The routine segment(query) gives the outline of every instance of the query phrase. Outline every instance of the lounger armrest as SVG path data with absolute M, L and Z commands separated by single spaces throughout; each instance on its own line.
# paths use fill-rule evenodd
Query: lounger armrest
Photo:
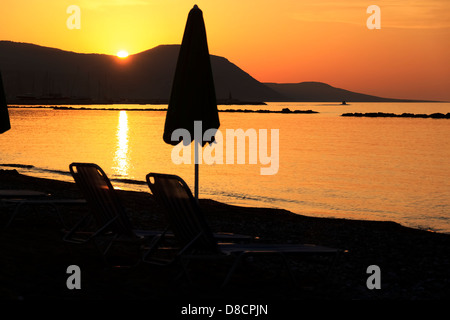
M 193 246 L 198 239 L 200 239 L 201 236 L 203 236 L 203 232 L 201 232 L 185 246 L 179 251 L 177 255 L 180 256 L 182 255 Z
M 85 243 L 89 241 L 95 237 L 101 234 L 106 231 L 106 230 L 110 225 L 112 223 L 119 217 L 117 216 L 111 219 L 106 223 L 99 229 L 91 233 L 90 236 L 85 239 L 81 240 L 76 240 L 70 239 L 71 236 L 77 232 L 82 225 L 87 219 L 91 218 L 93 217 L 89 214 L 88 214 L 82 218 L 77 224 L 74 228 L 73 228 L 64 236 L 63 240 L 67 242 L 76 243 Z

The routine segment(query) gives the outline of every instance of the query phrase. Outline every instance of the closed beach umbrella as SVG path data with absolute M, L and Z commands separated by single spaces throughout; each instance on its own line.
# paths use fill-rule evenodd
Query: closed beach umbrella
M 0 134 L 4 133 L 5 132 L 10 129 L 10 123 L 7 105 L 6 102 L 6 98 L 5 93 L 3 87 L 2 77 L 0 72 Z
M 194 134 L 194 121 L 202 121 L 202 131 L 201 132 L 202 138 L 205 131 L 209 129 L 218 129 L 220 125 L 217 106 L 213 77 L 207 41 L 205 26 L 202 11 L 195 5 L 189 13 L 180 49 L 173 82 L 171 94 L 166 117 L 163 139 L 167 143 L 173 145 L 180 143 L 183 138 L 179 140 L 173 141 L 171 136 L 174 130 L 179 129 L 184 129 L 190 132 L 190 141 L 182 141 L 185 146 L 189 145 L 193 140 L 195 147 L 195 196 L 198 200 L 198 148 L 204 146 L 206 142 L 198 141 Z

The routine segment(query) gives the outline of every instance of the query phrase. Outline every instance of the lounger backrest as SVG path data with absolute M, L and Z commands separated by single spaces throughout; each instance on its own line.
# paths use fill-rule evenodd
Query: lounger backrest
M 169 222 L 173 230 L 174 234 L 183 247 L 191 244 L 190 248 L 197 251 L 210 252 L 218 252 L 218 245 L 208 225 L 198 204 L 184 180 L 177 176 L 173 175 L 153 173 L 149 173 L 146 177 L 147 182 L 152 193 L 160 204 L 165 207 Z M 199 238 L 192 244 L 190 243 L 197 237 Z
M 109 179 L 102 169 L 98 165 L 90 163 L 72 163 L 69 167 L 72 175 L 78 187 L 85 197 L 88 204 L 91 208 L 98 228 L 100 228 L 113 219 L 116 218 L 110 226 L 113 232 L 120 234 L 132 236 L 133 234 L 131 224 L 119 199 Z

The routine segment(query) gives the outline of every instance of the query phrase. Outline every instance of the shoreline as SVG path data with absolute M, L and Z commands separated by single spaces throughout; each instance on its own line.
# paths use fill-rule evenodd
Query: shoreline
M 112 299 L 133 298 L 139 291 L 142 295 L 141 299 L 169 299 L 184 300 L 202 298 L 224 301 L 235 299 L 243 301 L 257 298 L 269 300 L 337 299 L 342 300 L 411 300 L 448 299 L 450 295 L 450 235 L 409 228 L 393 222 L 322 218 L 303 216 L 285 210 L 234 206 L 207 199 L 200 199 L 200 203 L 213 232 L 230 232 L 253 235 L 268 243 L 310 243 L 348 250 L 335 264 L 330 278 L 323 284 L 316 280 L 317 275 L 305 272 L 300 263 L 296 269 L 303 282 L 297 287 L 288 286 L 286 279 L 273 283 L 258 282 L 248 285 L 245 281 L 233 283 L 232 290 L 206 292 L 184 285 L 173 291 L 167 287 L 166 271 L 150 270 L 145 267 L 129 271 L 119 275 L 105 270 L 84 255 L 73 256 L 62 243 L 60 231 L 53 216 L 44 213 L 30 216 L 23 214 L 17 222 L 0 235 L 4 238 L 0 248 L 5 258 L 0 268 L 0 283 L 5 283 L 0 289 L 0 299 L 14 300 L 20 297 L 27 299 Z M 19 173 L 15 170 L 0 170 L 0 189 L 29 189 L 51 193 L 57 198 L 79 199 L 81 195 L 74 183 L 27 176 Z M 128 210 L 136 229 L 161 228 L 166 224 L 149 192 L 140 192 L 117 190 Z M 89 276 L 85 283 L 85 290 L 77 293 L 64 288 L 66 274 L 60 270 L 56 274 L 54 269 L 66 264 L 77 260 Z M 382 273 L 380 290 L 369 290 L 366 286 L 368 275 L 366 271 L 369 265 L 378 265 Z M 85 208 L 62 208 L 63 214 L 75 216 L 85 212 Z M 42 278 L 48 279 L 48 285 L 41 287 Z M 23 264 L 31 256 L 31 262 Z M 151 282 L 143 281 L 150 276 Z
M 150 109 L 142 108 L 103 108 L 81 107 L 60 106 L 50 105 L 22 106 L 18 105 L 14 105 L 9 108 L 24 109 L 46 109 L 59 110 L 82 111 L 167 111 L 167 108 L 154 108 Z M 291 110 L 288 108 L 284 108 L 281 110 L 276 110 L 260 109 L 256 110 L 244 109 L 228 109 L 218 110 L 218 112 L 237 113 L 267 113 L 300 114 L 314 114 L 319 112 L 311 110 Z
M 40 168 L 33 165 L 23 164 L 16 164 L 12 163 L 4 164 L 0 164 L 0 172 L 3 170 L 24 170 L 23 176 L 24 175 L 41 179 L 46 179 L 64 182 L 73 182 L 73 179 L 69 171 L 56 170 Z M 139 180 L 123 178 L 118 178 L 110 177 L 111 183 L 120 190 L 134 192 L 147 192 L 148 188 L 147 184 L 144 180 Z M 293 214 L 302 215 L 302 213 L 298 211 L 278 206 L 268 206 L 259 200 L 256 199 L 251 202 L 239 201 L 231 199 L 221 199 L 214 200 L 210 199 L 210 201 L 215 201 L 218 203 L 228 203 L 232 205 L 246 207 L 252 207 L 266 209 L 284 210 Z M 430 232 L 450 235 L 450 231 L 446 229 L 440 229 L 434 228 L 429 225 L 425 226 L 392 220 L 374 219 L 361 219 L 363 221 L 376 221 L 397 223 L 403 227 Z M 306 216 L 312 217 L 336 219 L 359 220 L 359 219 L 350 217 L 341 217 L 332 213 L 326 214 L 319 212 L 321 214 L 306 214 Z

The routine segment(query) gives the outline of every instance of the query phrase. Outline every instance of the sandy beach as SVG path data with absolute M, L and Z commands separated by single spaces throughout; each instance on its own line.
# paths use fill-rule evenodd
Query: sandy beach
M 62 226 L 50 208 L 23 208 L 10 227 L 1 232 L 0 300 L 68 299 L 142 299 L 152 301 L 175 301 L 182 303 L 197 299 L 205 299 L 209 301 L 238 301 L 242 303 L 256 299 L 267 301 L 287 301 L 307 299 L 322 300 L 415 300 L 446 299 L 450 298 L 450 251 L 450 235 L 403 227 L 396 223 L 307 217 L 282 210 L 231 206 L 202 198 L 200 202 L 213 231 L 241 233 L 259 237 L 260 241 L 271 243 L 309 243 L 347 250 L 327 274 L 327 260 L 294 258 L 291 261 L 297 282 L 295 286 L 285 272 L 276 273 L 278 266 L 275 260 L 260 264 L 255 261 L 249 270 L 239 270 L 225 289 L 219 290 L 213 280 L 221 277 L 220 268 L 203 265 L 193 269 L 193 276 L 198 282 L 193 285 L 183 280 L 173 281 L 178 269 L 174 267 L 160 268 L 142 263 L 132 269 L 109 269 L 100 261 L 97 253 L 91 246 L 71 246 L 62 241 Z M 15 170 L 0 171 L 0 189 L 27 189 L 49 193 L 56 199 L 81 199 L 76 184 L 21 175 Z M 136 229 L 161 229 L 166 225 L 163 215 L 149 193 L 141 192 L 119 191 L 120 196 L 129 211 L 131 219 Z M 65 222 L 70 225 L 76 222 L 86 211 L 85 205 L 59 206 Z M 82 271 L 81 290 L 69 290 L 66 285 L 68 276 L 66 272 L 68 265 L 78 265 Z M 381 273 L 381 288 L 369 290 L 366 284 L 368 277 L 367 268 L 372 265 L 379 266 Z M 6 221 L 8 209 L 2 206 L 2 224 Z

